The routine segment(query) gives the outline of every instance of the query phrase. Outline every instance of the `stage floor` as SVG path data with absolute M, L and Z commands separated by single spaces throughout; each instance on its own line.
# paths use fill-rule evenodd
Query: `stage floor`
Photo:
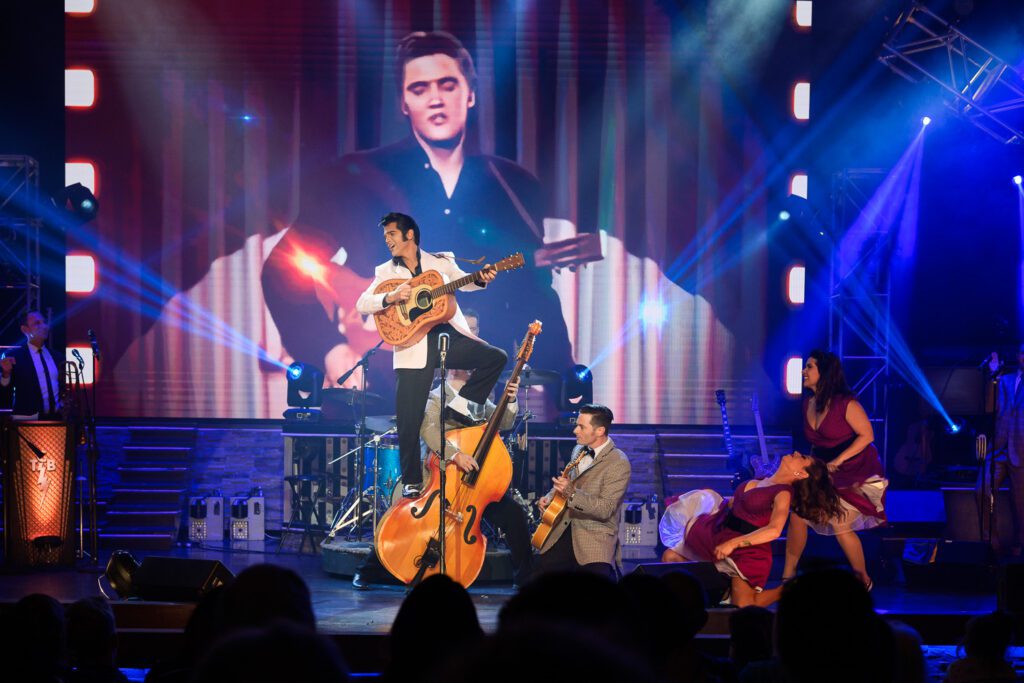
M 134 555 L 139 560 L 150 554 L 189 558 L 219 560 L 236 574 L 252 564 L 270 562 L 291 568 L 301 575 L 309 586 L 320 631 L 334 635 L 378 635 L 387 633 L 406 592 L 403 586 L 373 586 L 365 590 L 354 589 L 350 580 L 327 573 L 322 567 L 320 554 L 274 553 L 275 546 L 268 540 L 264 551 L 203 547 L 178 548 L 167 552 L 140 551 Z M 921 630 L 926 642 L 936 644 L 951 644 L 957 642 L 943 637 L 946 627 L 938 628 L 944 622 L 962 623 L 974 615 L 989 612 L 996 608 L 995 592 L 910 591 L 901 586 L 878 584 L 872 594 L 877 610 L 888 617 L 907 621 Z M 49 594 L 64 602 L 71 602 L 82 597 L 100 594 L 100 584 L 119 607 L 136 612 L 149 603 L 117 600 L 98 571 L 81 571 L 62 569 L 29 573 L 7 574 L 0 583 L 0 602 L 11 603 L 28 594 L 38 592 Z M 496 630 L 499 610 L 515 591 L 508 583 L 488 584 L 477 583 L 470 590 L 482 627 L 489 632 Z M 703 634 L 713 636 L 723 634 L 724 617 L 729 613 L 724 609 L 714 609 Z M 192 606 L 184 605 L 166 612 L 186 618 Z M 160 625 L 164 628 L 180 627 L 175 618 Z M 109 554 L 103 552 L 99 566 L 105 567 Z
M 319 631 L 334 639 L 353 672 L 372 677 L 384 669 L 388 658 L 386 636 L 407 591 L 403 586 L 373 586 L 363 591 L 353 588 L 351 581 L 324 571 L 320 554 L 275 553 L 277 543 L 268 541 L 262 551 L 192 546 L 165 552 L 141 551 L 133 554 L 137 560 L 152 555 L 219 560 L 236 574 L 252 564 L 269 562 L 292 568 L 304 578 L 310 588 Z M 98 569 L 80 570 L 66 569 L 4 575 L 0 581 L 0 613 L 26 594 L 44 592 L 66 603 L 104 591 L 111 596 L 119 631 L 119 664 L 140 681 L 147 667 L 176 651 L 181 643 L 182 631 L 195 605 L 187 603 L 159 603 L 117 599 Z M 898 585 L 877 585 L 872 594 L 877 610 L 888 618 L 901 620 L 916 629 L 922 636 L 930 680 L 941 681 L 947 667 L 957 656 L 955 648 L 970 617 L 996 609 L 995 592 L 912 591 Z M 486 632 L 495 632 L 501 607 L 515 592 L 510 584 L 478 584 L 469 589 L 482 626 Z M 702 649 L 719 656 L 727 656 L 729 609 L 713 608 L 698 641 Z M 1015 665 L 1024 670 L 1024 650 L 1012 647 L 1010 657 Z M 110 553 L 103 553 L 98 567 L 104 568 Z

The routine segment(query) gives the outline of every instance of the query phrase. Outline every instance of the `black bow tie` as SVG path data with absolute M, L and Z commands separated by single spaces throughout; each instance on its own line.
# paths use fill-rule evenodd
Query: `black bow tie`
M 595 453 L 594 449 L 588 446 L 583 446 L 581 450 L 582 457 L 589 456 L 594 457 Z

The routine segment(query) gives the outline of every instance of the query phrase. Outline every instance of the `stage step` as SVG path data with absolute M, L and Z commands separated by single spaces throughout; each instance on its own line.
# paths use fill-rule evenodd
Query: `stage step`
M 155 484 L 182 483 L 187 480 L 190 468 L 186 466 L 166 466 L 155 463 L 145 463 L 147 464 L 123 465 L 117 467 L 121 482 L 135 484 Z
M 191 463 L 194 455 L 197 432 L 196 428 L 160 427 L 137 427 L 129 429 L 129 440 L 122 448 L 120 463 L 116 468 L 118 481 L 113 488 L 113 494 L 100 530 L 101 542 L 105 548 L 132 549 L 167 549 L 173 547 L 178 537 L 184 512 L 184 501 L 191 475 Z
M 131 427 L 129 431 L 129 444 L 136 445 L 173 446 L 177 445 L 186 446 L 194 446 L 197 430 L 193 427 Z
M 167 550 L 173 548 L 177 540 L 177 529 L 163 532 L 133 532 L 117 530 L 113 531 L 102 531 L 99 535 L 99 545 L 103 549 L 151 550 Z
M 111 503 L 124 506 L 179 504 L 186 490 L 178 488 L 132 488 L 114 487 Z
M 157 510 L 144 508 L 126 509 L 118 507 L 107 511 L 106 516 L 107 528 L 118 527 L 133 529 L 141 529 L 154 527 L 164 529 L 174 527 L 182 514 L 180 509 L 165 509 Z
M 123 462 L 127 463 L 140 462 L 153 462 L 186 463 L 191 462 L 193 452 L 193 448 L 189 446 L 130 445 L 124 445 L 123 450 Z
M 663 456 L 663 466 L 673 472 L 682 471 L 696 473 L 703 472 L 720 473 L 728 469 L 727 464 L 728 458 L 726 454 L 705 454 L 673 453 L 665 452 Z

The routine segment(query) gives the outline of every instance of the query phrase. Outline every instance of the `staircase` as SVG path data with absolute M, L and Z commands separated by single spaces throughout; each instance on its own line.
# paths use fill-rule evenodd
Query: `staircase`
M 197 432 L 193 427 L 135 427 L 130 430 L 129 440 L 124 446 L 111 499 L 106 508 L 105 521 L 100 527 L 99 539 L 101 547 L 110 549 L 161 550 L 172 548 L 177 540 L 184 508 L 184 499 L 188 486 Z
M 656 433 L 657 451 L 661 457 L 662 485 L 665 497 L 677 495 L 693 490 L 705 488 L 714 490 L 723 495 L 731 495 L 732 491 L 729 485 L 734 473 L 728 466 L 728 457 L 720 430 L 696 427 Z M 750 455 L 759 453 L 758 439 L 755 434 L 741 434 L 734 430 L 732 435 L 734 448 L 738 454 Z M 792 440 L 790 436 L 767 434 L 766 439 L 769 454 L 783 455 L 792 451 Z

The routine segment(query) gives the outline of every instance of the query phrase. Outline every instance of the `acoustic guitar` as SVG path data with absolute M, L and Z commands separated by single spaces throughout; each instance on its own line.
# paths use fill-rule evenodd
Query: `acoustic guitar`
M 567 499 L 560 493 L 555 491 L 551 501 L 544 511 L 539 524 L 531 539 L 532 545 L 539 550 L 541 549 L 553 530 L 560 522 L 566 513 Z M 591 453 L 588 449 L 581 448 L 577 455 L 564 469 L 561 476 L 567 478 L 571 470 L 587 455 Z
M 421 340 L 435 325 L 447 322 L 454 316 L 457 308 L 453 292 L 481 278 L 482 269 L 446 284 L 441 274 L 435 270 L 428 270 L 408 281 L 412 289 L 410 298 L 403 302 L 397 302 L 374 314 L 377 329 L 381 337 L 386 343 L 401 347 L 410 346 Z M 517 252 L 495 263 L 494 267 L 500 272 L 521 268 L 525 264 L 523 254 Z M 408 280 L 397 278 L 382 282 L 375 290 L 374 294 L 385 294 L 395 290 Z

